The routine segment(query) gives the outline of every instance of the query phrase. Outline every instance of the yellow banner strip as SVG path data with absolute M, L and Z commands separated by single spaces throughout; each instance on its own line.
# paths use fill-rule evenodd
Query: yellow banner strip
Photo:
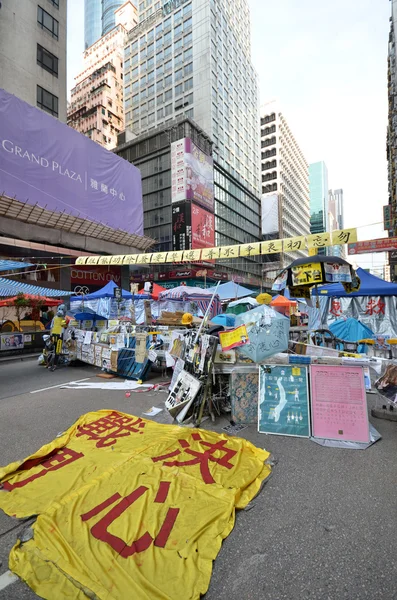
M 337 230 L 330 233 L 323 233 L 269 241 L 255 242 L 247 244 L 191 250 L 129 255 L 101 256 L 83 256 L 76 259 L 76 265 L 148 265 L 169 263 L 192 262 L 255 256 L 286 252 L 294 252 L 298 250 L 309 250 L 311 256 L 318 248 L 341 245 L 357 242 L 357 231 L 354 227 L 350 229 Z

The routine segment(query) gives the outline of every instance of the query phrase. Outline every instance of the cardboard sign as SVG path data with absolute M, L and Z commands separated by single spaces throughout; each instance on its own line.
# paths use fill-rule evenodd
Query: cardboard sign
M 362 367 L 333 366 L 323 365 L 313 365 L 310 367 L 311 383 L 312 422 L 313 437 L 341 440 L 355 442 L 370 442 L 365 383 Z
M 242 325 L 230 331 L 220 333 L 219 337 L 221 345 L 223 351 L 227 351 L 233 348 L 240 347 L 249 343 L 248 333 L 245 325 Z
M 144 303 L 145 325 L 151 325 L 152 323 L 152 317 L 151 304 L 149 300 L 145 300 Z
M 147 334 L 145 333 L 136 333 L 135 337 L 136 339 L 135 355 L 135 359 L 137 363 L 142 363 L 145 361 L 147 353 L 146 344 L 147 338 Z

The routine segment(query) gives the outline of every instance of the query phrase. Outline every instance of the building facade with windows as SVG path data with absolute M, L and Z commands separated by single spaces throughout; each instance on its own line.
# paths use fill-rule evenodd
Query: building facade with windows
M 266 211 L 266 199 L 273 203 L 275 194 L 277 194 L 278 202 L 278 230 L 271 236 L 281 238 L 287 238 L 310 235 L 310 214 L 309 171 L 308 164 L 284 116 L 278 109 L 277 104 L 273 102 L 262 106 L 260 123 L 261 141 L 262 207 Z M 282 255 L 269 256 L 269 262 L 279 262 L 276 268 L 284 266 L 296 258 L 304 257 L 307 251 L 300 251 L 295 253 L 286 252 Z M 265 264 L 267 269 L 272 265 Z
M 116 24 L 115 11 L 125 4 L 125 1 L 121 0 L 84 0 L 84 37 L 85 49 L 87 49 L 110 31 Z
M 329 190 L 328 213 L 328 231 L 333 232 L 331 231 L 344 229 L 344 208 L 343 189 L 338 189 L 334 190 Z M 346 259 L 346 245 L 342 246 L 334 246 L 329 248 L 328 254 L 339 256 Z
M 213 142 L 215 205 L 215 245 L 228 245 L 258 241 L 260 237 L 259 133 L 258 88 L 257 76 L 251 62 L 250 31 L 250 18 L 247 0 L 171 0 L 163 2 L 152 0 L 142 0 L 139 4 L 139 25 L 130 32 L 125 49 L 125 97 L 126 139 L 133 139 L 162 129 L 167 130 L 176 119 L 190 118 Z M 247 271 L 252 268 L 260 275 L 260 263 L 233 259 L 225 262 L 225 267 Z
M 328 231 L 329 194 L 328 181 L 328 171 L 326 165 L 323 161 L 320 161 L 309 165 L 310 199 L 310 229 L 312 234 L 321 233 Z
M 164 252 L 181 248 L 174 245 L 176 235 L 187 237 L 195 234 L 191 231 L 192 225 L 186 221 L 186 210 L 183 218 L 182 233 L 180 224 L 175 223 L 175 212 L 185 208 L 187 204 L 194 208 L 193 203 L 183 202 L 172 202 L 172 145 L 179 140 L 189 138 L 206 156 L 211 156 L 213 143 L 207 134 L 192 119 L 181 116 L 169 122 L 167 127 L 158 127 L 129 141 L 125 141 L 125 134 L 119 137 L 121 143 L 116 150 L 117 154 L 137 166 L 141 170 L 144 213 L 144 233 L 157 241 L 156 251 Z M 258 199 L 235 180 L 234 183 L 220 165 L 214 162 L 213 172 L 215 204 L 215 245 L 229 244 L 219 239 L 219 228 L 228 227 L 230 244 L 236 243 L 236 237 L 242 244 L 260 240 L 259 226 L 257 222 Z M 248 285 L 260 286 L 261 281 L 259 256 L 251 259 L 241 258 L 222 260 L 207 264 L 199 263 L 191 263 L 158 265 L 149 272 L 143 269 L 136 271 L 137 279 L 145 279 L 148 275 L 163 285 L 167 282 L 182 280 L 199 279 L 203 283 L 205 278 L 209 281 L 226 280 L 231 277 L 235 280 Z M 241 221 L 245 227 L 245 234 L 241 237 Z M 204 227 L 201 225 L 201 235 L 205 237 Z
M 118 134 L 124 130 L 125 124 L 124 118 L 123 75 L 124 46 L 128 30 L 137 25 L 137 12 L 135 7 L 129 0 L 115 12 L 116 25 L 106 34 L 84 52 L 83 70 L 76 78 L 76 85 L 71 91 L 71 101 L 68 108 L 66 123 L 81 133 L 110 150 L 116 147 Z
M 66 82 L 66 28 L 67 6 L 66 0 L 24 0 L 24 2 L 14 2 L 10 0 L 2 0 L 0 10 L 0 87 L 34 106 L 38 107 L 65 122 L 66 118 L 67 91 Z

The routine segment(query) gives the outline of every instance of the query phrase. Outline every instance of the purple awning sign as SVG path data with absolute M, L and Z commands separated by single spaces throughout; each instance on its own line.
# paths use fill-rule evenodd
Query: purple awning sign
M 143 235 L 143 212 L 141 175 L 139 170 L 127 161 L 108 151 L 81 134 L 49 115 L 0 89 L 0 193 L 24 202 L 54 211 L 84 218 L 133 234 Z

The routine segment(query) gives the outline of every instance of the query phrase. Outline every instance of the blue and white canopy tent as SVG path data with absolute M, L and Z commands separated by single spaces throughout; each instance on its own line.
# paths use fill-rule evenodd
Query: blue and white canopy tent
M 33 264 L 20 261 L 0 259 L 0 272 L 17 271 L 19 271 L 23 269 L 37 266 Z
M 397 337 L 397 312 L 396 308 L 397 296 L 397 284 L 387 282 L 369 273 L 359 267 L 356 272 L 361 281 L 361 285 L 359 291 L 348 294 L 341 283 L 325 285 L 312 290 L 312 296 L 318 298 L 320 307 L 308 309 L 309 317 L 309 329 L 317 329 L 325 326 L 330 327 L 336 320 L 353 318 L 358 320 L 376 335 L 385 335 L 391 337 Z
M 230 300 L 236 300 L 244 297 L 253 296 L 254 292 L 234 281 L 230 281 L 225 283 L 220 284 L 217 289 L 217 293 L 221 301 L 224 302 Z M 214 287 L 206 288 L 206 291 L 214 292 L 216 290 L 216 286 L 212 286 Z
M 0 297 L 10 297 L 15 296 L 20 293 L 56 298 L 61 297 L 71 296 L 72 292 L 64 290 L 59 290 L 37 286 L 24 282 L 12 280 L 6 278 L 0 277 Z
M 134 302 L 136 319 L 137 323 L 143 322 L 144 310 L 144 299 L 150 299 L 150 296 L 140 295 L 134 295 L 127 291 L 122 289 L 122 298 L 119 304 L 114 295 L 114 289 L 118 286 L 112 281 L 111 281 L 102 288 L 85 296 L 78 295 L 72 296 L 70 302 L 71 310 L 75 311 L 79 310 L 83 313 L 87 307 L 107 319 L 115 319 L 118 317 L 130 317 L 130 307 Z

